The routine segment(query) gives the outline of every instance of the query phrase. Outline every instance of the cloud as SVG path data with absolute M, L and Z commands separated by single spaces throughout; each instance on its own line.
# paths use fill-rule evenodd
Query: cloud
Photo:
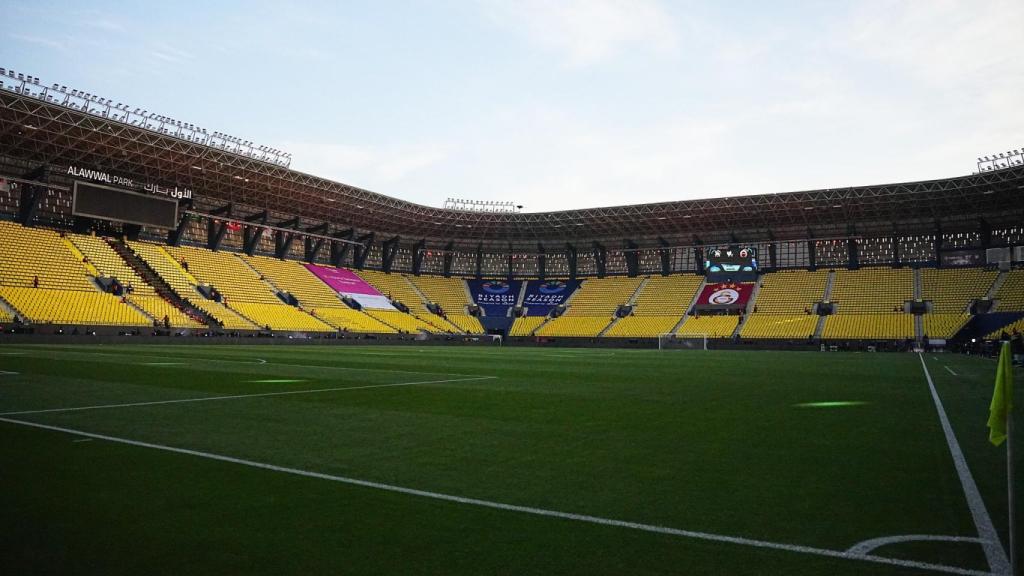
M 670 16 L 656 0 L 484 0 L 483 7 L 492 20 L 524 36 L 529 42 L 560 55 L 566 64 L 577 67 L 589 66 L 613 57 L 629 49 L 637 49 L 659 54 L 673 53 L 678 47 L 678 37 Z

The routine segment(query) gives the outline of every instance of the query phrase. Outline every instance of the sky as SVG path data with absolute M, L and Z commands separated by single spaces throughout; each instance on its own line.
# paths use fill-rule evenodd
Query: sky
M 61 84 L 292 153 L 292 168 L 421 204 L 439 206 L 449 197 L 514 202 L 532 212 L 920 180 L 970 174 L 977 157 L 1024 147 L 1024 1 L 924 0 L 670 2 L 659 0 L 468 0 L 291 2 L 229 1 L 126 2 L 1 0 L 0 66 Z

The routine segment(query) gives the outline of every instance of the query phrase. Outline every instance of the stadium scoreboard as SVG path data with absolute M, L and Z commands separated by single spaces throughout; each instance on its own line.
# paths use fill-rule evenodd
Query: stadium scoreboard
M 757 248 L 750 246 L 734 246 L 709 247 L 706 252 L 704 264 L 705 273 L 711 280 L 720 281 L 736 280 L 738 281 L 756 277 L 758 270 L 758 257 Z
M 74 215 L 125 223 L 169 229 L 174 228 L 178 221 L 178 201 L 174 199 L 83 182 L 74 181 L 72 212 Z

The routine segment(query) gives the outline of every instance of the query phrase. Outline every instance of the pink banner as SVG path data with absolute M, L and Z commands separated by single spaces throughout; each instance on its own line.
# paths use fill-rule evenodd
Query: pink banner
M 360 303 L 363 307 L 378 309 L 394 309 L 387 297 L 383 295 L 375 288 L 353 272 L 346 269 L 332 268 L 310 264 L 305 264 L 306 268 L 330 287 L 339 293 L 351 297 Z
M 310 264 L 305 264 L 306 268 L 339 293 L 352 294 L 380 295 L 380 292 L 350 270 L 338 268 L 331 268 Z
M 745 307 L 753 291 L 755 285 L 751 283 L 720 283 L 706 285 L 702 291 L 696 303 L 696 308 L 738 308 Z

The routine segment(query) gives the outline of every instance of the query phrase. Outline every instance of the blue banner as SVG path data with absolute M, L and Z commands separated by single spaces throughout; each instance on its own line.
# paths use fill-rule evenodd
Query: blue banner
M 486 316 L 498 317 L 507 315 L 509 308 L 516 305 L 521 285 L 521 281 L 489 280 L 468 280 L 468 285 L 474 301 L 485 311 Z
M 542 281 L 538 280 L 532 280 L 528 282 L 523 304 L 528 310 L 528 316 L 543 316 L 548 314 L 553 307 L 564 304 L 569 297 L 579 286 L 579 281 L 559 280 Z

